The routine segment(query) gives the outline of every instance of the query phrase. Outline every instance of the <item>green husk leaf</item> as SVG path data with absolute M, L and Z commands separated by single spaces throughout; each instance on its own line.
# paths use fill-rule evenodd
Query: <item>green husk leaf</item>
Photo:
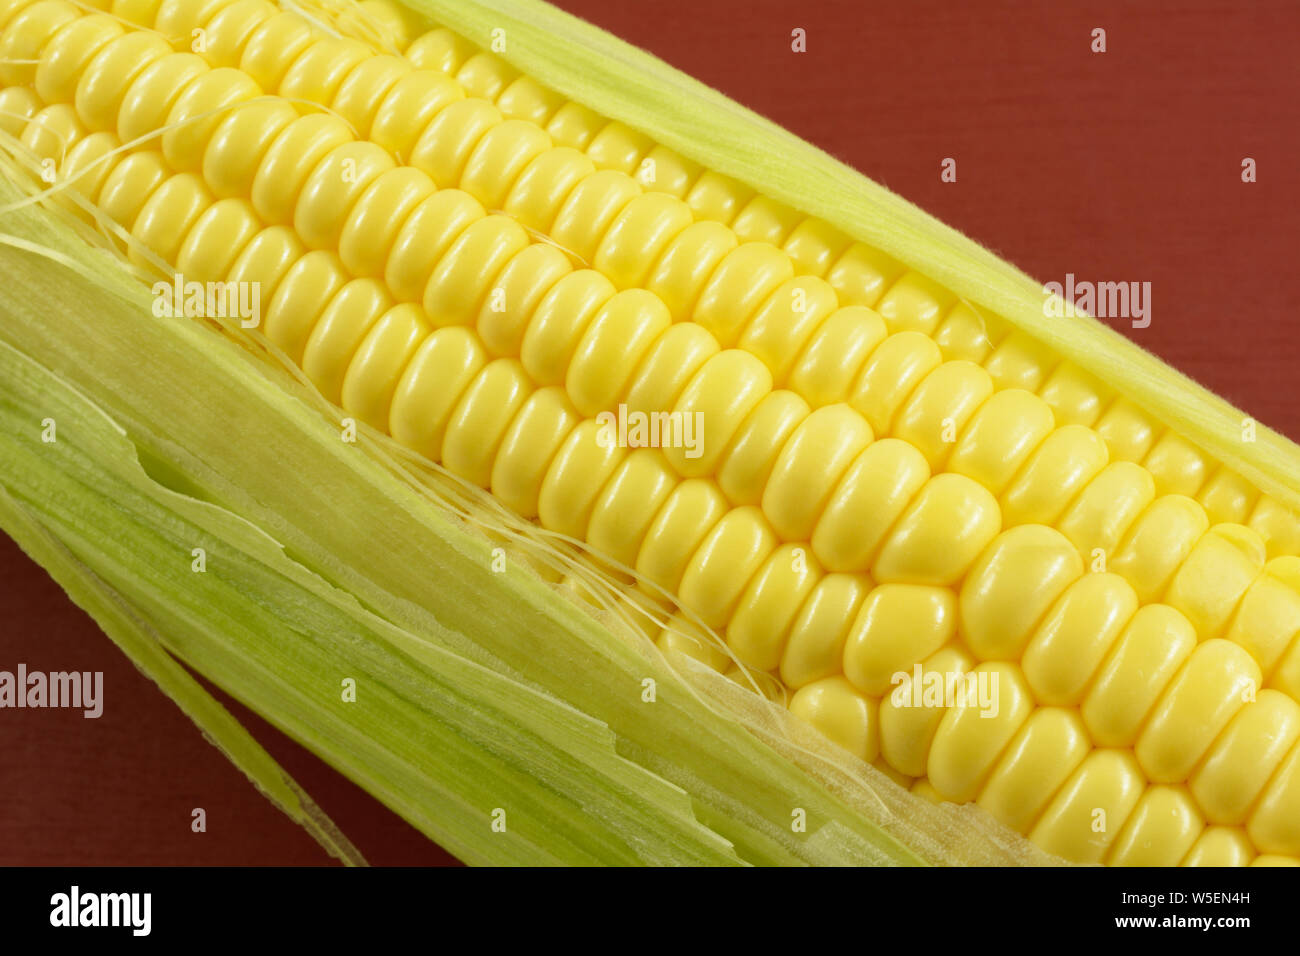
M 329 854 L 347 865 L 365 865 L 365 859 L 320 809 L 238 721 L 162 647 L 158 635 L 128 601 L 80 561 L 26 508 L 4 488 L 0 488 L 0 526 L 6 529 L 34 561 L 41 564 L 81 608 L 85 609 L 146 676 L 153 680 L 202 731 L 206 736 L 264 795 L 312 836 Z M 0 360 L 12 359 L 16 353 L 0 344 Z
M 136 450 L 111 421 L 49 372 L 0 343 L 0 379 L 7 387 L 0 409 L 0 450 L 6 463 L 0 520 L 159 684 L 274 801 L 341 859 L 363 862 L 248 734 L 183 670 L 174 655 L 274 721 L 280 729 L 320 753 L 443 845 L 468 861 L 540 864 L 601 862 L 738 863 L 725 841 L 696 823 L 683 792 L 616 755 L 609 729 L 551 697 L 387 623 L 286 557 L 276 543 L 224 509 L 177 494 L 153 481 L 135 460 Z M 505 833 L 490 828 L 494 799 L 510 806 Z M 40 422 L 47 417 L 57 422 L 57 442 L 42 443 Z M 339 689 L 344 676 L 357 683 L 356 703 L 344 703 Z M 206 571 L 192 570 L 193 548 L 204 549 Z
M 496 29 L 505 29 L 506 47 L 499 55 L 537 81 L 611 119 L 619 120 L 712 170 L 731 176 L 763 194 L 831 223 L 846 234 L 880 249 L 944 286 L 975 307 L 999 315 L 1108 384 L 1151 415 L 1293 509 L 1300 510 L 1300 446 L 1258 423 L 1254 442 L 1242 442 L 1242 424 L 1249 416 L 1094 318 L 1048 318 L 1044 286 L 978 244 L 842 162 L 655 57 L 602 30 L 540 0 L 400 0 L 414 13 L 451 28 L 486 49 Z

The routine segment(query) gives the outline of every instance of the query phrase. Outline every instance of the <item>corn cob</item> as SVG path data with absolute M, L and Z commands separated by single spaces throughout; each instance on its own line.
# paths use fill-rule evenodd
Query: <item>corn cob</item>
M 324 397 L 550 531 L 583 542 L 674 618 L 656 638 L 723 671 L 737 664 L 780 680 L 792 712 L 922 794 L 981 806 L 1049 851 L 1077 861 L 1144 864 L 1277 862 L 1300 853 L 1300 522 L 1279 503 L 1040 343 L 875 250 L 560 97 L 444 28 L 408 41 L 400 13 L 371 3 L 379 20 L 340 40 L 265 2 L 142 4 L 90 16 L 60 0 L 40 0 L 0 13 L 5 127 L 77 193 L 141 269 L 261 288 L 266 340 L 306 374 Z M 603 441 L 599 415 L 616 410 L 704 421 L 698 457 L 681 447 L 631 449 Z M 909 706 L 924 673 L 999 688 L 998 716 L 986 721 L 975 704 Z M 193 29 L 205 32 L 204 50 L 186 54 Z

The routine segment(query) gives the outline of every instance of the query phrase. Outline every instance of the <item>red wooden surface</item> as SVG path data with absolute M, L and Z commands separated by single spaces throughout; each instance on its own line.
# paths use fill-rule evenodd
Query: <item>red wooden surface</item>
M 1152 324 L 1142 331 L 1116 323 L 1126 335 L 1291 437 L 1300 439 L 1300 407 L 1295 386 L 1300 350 L 1292 308 L 1298 233 L 1295 159 L 1300 153 L 1300 99 L 1293 47 L 1300 11 L 1295 3 L 1100 3 L 916 2 L 888 5 L 849 0 L 806 0 L 800 4 L 729 0 L 562 0 L 560 5 L 636 43 L 791 129 L 925 208 L 1045 282 L 1064 278 L 1152 282 Z M 12 542 L 0 540 L 0 668 L 103 670 L 109 707 L 97 722 L 66 711 L 0 711 L 0 864 L 315 864 L 328 859 L 309 838 L 265 801 Z M 359 789 L 237 706 L 258 735 L 375 864 L 444 863 L 450 858 Z M 208 833 L 190 832 L 190 810 L 207 809 Z M 1258 183 L 1240 182 L 1242 157 L 1258 161 Z M 942 158 L 958 160 L 958 182 L 940 182 Z M 1090 52 L 1090 30 L 1106 29 L 1108 53 Z M 807 30 L 807 54 L 790 52 L 790 32 Z

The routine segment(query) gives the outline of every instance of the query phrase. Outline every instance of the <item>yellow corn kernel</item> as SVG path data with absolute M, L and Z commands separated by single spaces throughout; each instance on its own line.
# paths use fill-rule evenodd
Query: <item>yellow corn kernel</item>
M 677 591 L 685 607 L 711 626 L 725 625 L 742 596 L 741 591 L 776 548 L 776 538 L 759 508 L 745 507 L 730 511 L 710 532 L 691 559 Z
M 855 378 L 866 359 L 886 335 L 885 323 L 877 314 L 862 306 L 848 306 L 835 311 L 818 327 L 810 341 L 794 362 L 789 375 L 789 387 L 804 397 L 814 407 L 847 401 Z
M 470 324 L 490 294 L 497 276 L 509 260 L 528 246 L 529 240 L 526 231 L 511 219 L 500 215 L 489 215 L 472 224 L 454 241 L 430 276 L 422 298 L 424 309 L 436 326 Z
M 876 702 L 860 693 L 842 677 L 829 677 L 801 687 L 792 697 L 789 706 L 790 711 L 822 732 L 825 736 L 865 762 L 874 761 L 879 750 Z
M 493 494 L 511 509 L 526 518 L 537 518 L 542 481 L 561 446 L 578 423 L 579 417 L 565 391 L 559 387 L 539 388 L 531 394 L 515 416 L 504 436 L 493 466 L 490 486 Z M 591 535 L 610 525 L 599 501 L 593 514 Z M 635 553 L 628 556 L 612 548 L 612 536 L 607 534 L 605 543 L 611 555 L 629 565 L 635 563 Z M 636 454 L 628 460 L 642 461 Z
M 661 145 L 655 145 L 643 159 L 635 177 L 647 188 L 652 188 L 678 199 L 684 199 L 701 174 L 701 168 L 698 164 L 679 154 Z
M 56 171 L 65 157 L 71 144 L 77 141 L 85 133 L 74 111 L 65 104 L 46 108 L 35 115 L 23 131 L 19 141 L 38 157 L 52 162 Z
M 460 186 L 481 202 L 488 210 L 502 209 L 512 185 L 532 160 L 552 148 L 551 140 L 542 130 L 522 120 L 507 120 L 487 131 L 468 158 L 460 180 Z M 398 155 L 402 154 L 400 146 L 388 147 Z
M 1034 523 L 1054 526 L 1071 500 L 1095 478 L 1107 464 L 1108 452 L 1103 441 L 1091 430 L 1078 425 L 1067 425 L 1049 433 L 1000 498 L 1005 525 Z
M 691 319 L 711 332 L 724 348 L 736 345 L 744 332 L 747 319 L 758 310 L 759 306 L 783 284 L 793 278 L 793 266 L 789 258 L 774 246 L 762 243 L 742 243 L 725 256 L 706 282 L 693 308 Z
M 774 470 L 791 436 L 809 419 L 812 410 L 801 397 L 791 391 L 780 390 L 767 393 L 744 420 L 731 439 L 717 470 L 717 480 L 724 493 L 733 504 L 762 504 Z M 771 516 L 773 504 L 763 507 Z M 792 477 L 797 481 L 803 475 L 795 473 Z
M 294 230 L 310 248 L 339 249 L 342 231 L 353 209 L 371 184 L 382 175 L 395 169 L 390 155 L 372 143 L 354 142 L 345 144 L 333 150 L 316 166 L 302 186 L 294 216 Z
M 591 270 L 583 269 L 568 274 L 559 279 L 538 305 L 522 341 L 520 355 L 525 367 L 533 380 L 542 385 L 558 385 L 564 382 L 568 366 L 582 333 L 600 308 L 615 295 L 615 288 L 606 278 Z
M 371 327 L 347 366 L 341 387 L 341 405 L 374 428 L 385 430 L 389 424 L 388 414 L 400 376 L 423 340 L 432 330 L 420 309 L 407 303 L 392 307 Z
M 634 566 L 642 542 L 656 513 L 680 481 L 658 450 L 647 448 L 632 452 L 622 463 L 596 503 L 588 531 L 588 539 L 593 548 L 628 567 Z M 524 443 L 534 443 L 549 433 L 556 434 L 573 427 L 578 418 L 562 388 L 538 390 L 534 397 L 549 393 L 554 395 L 546 405 L 555 410 L 546 414 L 543 421 L 516 422 L 519 438 L 519 467 L 529 467 L 540 461 L 539 474 L 549 463 L 549 457 Z M 494 483 L 493 493 L 508 499 L 497 491 Z
M 800 275 L 783 282 L 772 291 L 750 319 L 739 341 L 739 346 L 759 357 L 772 370 L 776 383 L 781 384 L 787 380 L 795 359 L 826 318 L 837 309 L 837 301 L 833 289 L 823 281 L 811 276 Z
M 885 584 L 867 594 L 844 648 L 843 672 L 852 683 L 868 695 L 881 697 L 896 683 L 896 674 L 909 674 L 913 665 L 927 658 L 951 640 L 956 630 L 956 601 L 948 588 L 903 584 Z
M 964 694 L 967 676 L 975 662 L 967 650 L 956 644 L 950 644 L 930 656 L 901 677 L 892 690 L 880 703 L 881 752 L 890 767 L 909 776 L 924 778 L 934 736 L 949 707 L 954 705 L 959 687 Z
M 296 363 L 300 363 L 303 351 L 316 320 L 323 312 L 330 301 L 346 282 L 345 270 L 334 254 L 323 250 L 306 253 L 290 268 L 279 285 L 264 318 L 266 333 L 269 339 Z
M 943 798 L 925 778 L 919 778 L 909 788 L 911 793 L 928 801 L 935 804 L 939 804 L 943 802 Z
M 941 474 L 929 480 L 889 534 L 872 566 L 872 577 L 879 582 L 899 582 L 950 586 L 967 571 L 987 544 L 996 536 L 1000 526 L 1000 513 L 995 499 L 986 488 L 961 475 Z
M 796 689 L 812 682 L 841 672 L 844 648 L 852 622 L 870 588 L 870 581 L 862 575 L 831 573 L 822 577 L 813 588 L 794 623 L 781 660 L 780 673 L 783 684 Z
M 655 643 L 667 654 L 683 654 L 720 673 L 725 672 L 732 663 L 731 658 L 709 638 L 705 632 L 678 613 L 661 632 Z
M 686 201 L 698 219 L 715 221 L 723 224 L 730 223 L 755 192 L 730 178 L 712 171 L 706 171 L 698 178 L 686 197 Z
M 1258 663 L 1267 680 L 1272 674 L 1289 646 L 1293 645 L 1300 634 L 1300 558 L 1289 556 L 1273 559 L 1265 564 L 1263 571 L 1246 590 L 1227 629 L 1226 638 L 1249 651 Z
M 1177 495 L 1166 495 L 1158 498 L 1140 515 L 1109 565 L 1111 569 L 1121 574 L 1133 585 L 1144 602 L 1156 601 L 1164 591 L 1175 570 L 1181 566 L 1208 528 L 1208 520 L 1203 509 L 1192 499 Z
M 802 273 L 815 276 L 824 276 L 850 243 L 850 239 L 825 221 L 810 217 L 806 219 L 793 230 L 781 246 L 793 261 L 797 270 Z
M 1252 529 L 1239 525 L 1216 525 L 1201 537 L 1176 572 L 1164 600 L 1185 614 L 1203 639 L 1218 636 L 1247 590 L 1259 575 L 1265 564 L 1266 552 L 1263 540 Z
M 1096 426 L 1099 434 L 1107 443 L 1113 460 L 1139 462 L 1143 460 L 1156 439 L 1151 421 L 1138 409 L 1126 400 L 1121 398 L 1115 401 L 1101 417 Z
M 1052 798 L 1089 753 L 1091 743 L 1076 710 L 1040 706 L 1030 717 L 1013 740 L 991 775 L 990 782 L 976 802 L 1006 825 L 1021 833 L 1027 832 Z
M 78 18 L 81 12 L 74 6 L 61 0 L 45 0 L 27 7 L 16 14 L 4 27 L 0 37 L 0 81 L 6 86 L 31 85 L 35 79 L 41 52 L 62 27 Z
M 429 174 L 436 183 L 444 186 L 460 182 L 474 149 L 487 133 L 503 121 L 500 111 L 487 100 L 471 98 L 457 100 L 436 113 L 403 158 L 408 164 Z
M 771 389 L 771 374 L 762 363 L 748 353 L 738 350 L 723 350 L 709 359 L 687 385 L 673 409 L 674 414 L 693 417 L 703 423 L 702 443 L 695 450 L 677 446 L 665 450 L 671 464 L 685 477 L 701 477 L 714 473 L 721 456 L 747 416 Z
M 966 360 L 978 364 L 984 362 L 994 345 L 992 322 L 965 302 L 958 302 L 951 310 L 935 332 L 935 340 L 945 356 L 953 360 Z
M 618 170 L 630 175 L 636 172 L 640 160 L 654 144 L 649 137 L 619 122 L 610 122 L 587 144 L 586 152 L 599 167 Z
M 645 287 L 665 302 L 677 321 L 689 318 L 706 282 L 722 260 L 738 246 L 738 240 L 734 233 L 721 224 L 713 222 L 696 222 L 685 229 L 672 240 L 653 266 Z
M 262 303 L 270 302 L 287 273 L 306 252 L 297 236 L 289 228 L 278 226 L 264 229 L 257 233 L 238 255 L 227 276 L 228 281 L 246 283 L 261 290 Z
M 359 279 L 346 284 L 330 302 L 311 331 L 303 350 L 302 368 L 324 396 L 335 404 L 341 404 L 344 377 L 355 353 L 370 330 L 393 304 L 383 284 L 371 279 Z
M 493 460 L 507 424 L 526 399 L 531 389 L 522 365 L 514 359 L 500 359 L 488 364 L 471 383 L 450 416 L 440 457 L 452 472 L 481 487 L 487 487 L 491 480 Z M 544 485 L 542 494 L 544 500 L 547 490 Z
M 875 307 L 886 322 L 891 332 L 910 330 L 919 332 L 928 336 L 932 334 L 951 299 L 950 295 L 938 284 L 915 272 L 909 272 L 897 280 L 884 294 Z
M 1135 746 L 1135 753 L 1149 778 L 1155 782 L 1170 783 L 1185 780 L 1232 717 L 1254 697 L 1260 682 L 1259 668 L 1244 650 L 1226 641 L 1212 640 L 1198 646 L 1157 704 Z
M 1207 826 L 1182 862 L 1182 866 L 1217 867 L 1235 867 L 1248 865 L 1255 856 L 1255 851 L 1245 831 L 1237 827 Z
M 181 174 L 168 179 L 145 201 L 132 228 L 132 234 L 140 243 L 131 248 L 130 257 L 137 265 L 148 268 L 151 264 L 145 254 L 146 249 L 166 261 L 175 262 L 186 237 L 206 209 L 215 201 L 200 178 L 191 174 Z
M 171 51 L 165 40 L 153 33 L 130 32 L 103 47 L 82 74 L 77 86 L 74 103 L 78 114 L 90 129 L 115 131 L 123 100 L 136 79 L 155 62 L 168 55 Z M 4 31 L 7 36 L 12 26 Z
M 109 42 L 122 36 L 125 32 L 124 28 L 111 17 L 104 15 L 79 16 L 66 23 L 52 36 L 44 47 L 35 71 L 34 91 L 45 103 L 72 103 L 80 77 L 93 59 Z
M 551 237 L 561 246 L 586 262 L 593 260 L 600 239 L 608 230 L 610 225 L 628 204 L 642 192 L 636 182 L 624 174 L 602 169 L 583 179 L 569 195 L 562 206 L 550 230 Z
M 575 102 L 567 102 L 555 112 L 545 128 L 555 141 L 565 146 L 580 150 L 585 149 L 598 132 L 606 125 L 607 121 L 590 109 Z
M 933 340 L 919 332 L 905 331 L 891 335 L 871 353 L 854 386 L 849 402 L 865 416 L 877 435 L 889 433 L 895 416 L 915 387 L 941 363 L 941 355 Z
M 608 277 L 621 289 L 641 288 L 645 285 L 649 272 L 661 251 L 692 223 L 689 209 L 679 200 L 661 193 L 648 192 L 635 197 L 624 207 L 604 234 L 596 251 L 593 266 Z
M 670 593 L 677 593 L 688 563 L 704 539 L 728 511 L 726 500 L 714 482 L 702 479 L 691 479 L 680 482 L 657 512 L 638 554 L 636 569 L 645 581 Z
M 1042 343 L 1017 329 L 1000 342 L 985 361 L 985 366 L 999 388 L 1037 392 L 1054 365 L 1056 360 L 1048 348 Z
M 1091 735 L 1099 747 L 1132 747 L 1145 721 L 1164 689 L 1173 679 L 1197 645 L 1196 633 L 1184 616 L 1168 606 L 1156 604 L 1143 607 L 1132 617 L 1091 686 L 1081 706 L 1081 713 Z
M 1051 609 L 1024 649 L 1022 664 L 1026 677 L 1040 704 L 1071 707 L 1080 703 L 1089 684 L 1124 628 L 1139 607 L 1136 593 L 1122 578 L 1113 574 L 1085 574 L 1070 586 Z
M 239 199 L 225 199 L 212 204 L 198 217 L 177 254 L 176 266 L 181 275 L 227 275 L 235 261 L 260 230 L 260 224 L 250 203 Z
M 489 53 L 480 53 L 473 54 L 455 73 L 456 80 L 467 92 L 485 99 L 495 99 L 519 74 L 503 60 Z
M 672 326 L 660 336 L 644 358 L 628 388 L 626 403 L 629 409 L 650 414 L 674 407 L 687 385 L 704 364 L 720 351 L 716 341 L 701 327 L 689 323 L 680 323 Z
M 983 660 L 1019 660 L 1035 626 L 1055 600 L 1075 581 L 1083 575 L 1082 561 L 1073 546 L 1058 532 L 1040 525 L 1023 525 L 1000 534 L 983 553 L 967 575 L 960 592 L 960 632 L 976 657 Z
M 1247 831 L 1260 853 L 1295 855 L 1300 854 L 1300 744 L 1296 744 L 1274 773 L 1253 810 L 1247 825 Z
M 1060 365 L 1048 378 L 1038 393 L 1052 410 L 1057 422 L 1064 425 L 1075 424 L 1091 428 L 1101 415 L 1106 387 L 1090 375 L 1068 361 Z
M 445 73 L 454 73 L 478 50 L 473 44 L 452 31 L 447 29 L 438 29 L 423 34 L 406 49 L 405 56 L 419 68 L 435 70 Z
M 1300 706 L 1290 697 L 1277 691 L 1263 690 L 1251 705 L 1241 708 L 1213 744 L 1209 752 L 1190 777 L 1190 788 L 1209 820 L 1217 823 L 1244 824 L 1250 807 L 1286 754 L 1300 736 Z
M 948 462 L 948 470 L 971 477 L 996 495 L 1001 495 L 1020 467 L 1053 430 L 1054 420 L 1050 408 L 1034 394 L 1020 389 L 1007 389 L 996 393 L 980 407 L 959 440 Z
M 168 126 L 161 139 L 164 156 L 174 168 L 184 171 L 197 171 L 202 168 L 209 143 L 232 107 L 257 98 L 263 91 L 245 74 L 233 68 L 219 68 L 199 76 L 185 88 L 172 107 L 167 119 Z
M 745 205 L 732 224 L 732 229 L 742 241 L 763 242 L 780 246 L 788 235 L 804 220 L 803 214 L 766 196 L 758 195 Z
M 21 136 L 29 121 L 44 105 L 40 97 L 28 87 L 8 87 L 0 90 L 0 130 L 16 138 Z
M 1159 494 L 1179 494 L 1191 497 L 1197 496 L 1206 479 L 1206 461 L 1203 455 L 1184 439 L 1172 432 L 1166 432 L 1155 444 L 1143 461 L 1144 466 L 1151 472 Z
M 1271 497 L 1265 495 L 1260 497 L 1247 523 L 1263 537 L 1267 543 L 1269 557 L 1300 554 L 1300 517 L 1293 511 L 1284 507 Z
M 943 798 L 956 802 L 967 802 L 975 799 L 998 759 L 1033 711 L 1033 698 L 1017 666 L 1005 663 L 982 663 L 968 673 L 959 688 L 955 705 L 945 713 L 935 733 L 927 764 L 927 776 Z
M 886 536 L 930 478 L 930 472 L 924 458 L 914 447 L 896 439 L 883 439 L 868 446 L 855 460 L 834 492 L 812 536 L 813 549 L 820 561 L 830 570 L 851 571 L 866 567 L 871 564 Z
M 777 670 L 783 657 L 787 640 L 796 615 L 822 575 L 820 567 L 803 546 L 785 544 L 775 549 L 753 576 L 730 617 L 726 635 L 727 642 L 741 662 L 766 671 Z M 745 564 L 739 572 L 743 577 Z
M 390 432 L 396 440 L 434 460 L 440 460 L 445 429 L 461 395 L 487 363 L 487 357 L 478 341 L 465 328 L 440 329 L 425 339 L 404 371 L 396 389 L 390 413 Z
M 882 252 L 860 243 L 852 243 L 830 269 L 826 277 L 846 304 L 873 308 L 879 301 L 882 294 L 903 271 L 903 266 Z
M 1108 465 L 1087 485 L 1056 525 L 1084 556 L 1104 558 L 1116 550 L 1128 530 L 1154 499 L 1154 483 L 1149 473 L 1135 464 L 1121 461 Z
M 994 385 L 988 373 L 975 363 L 961 360 L 941 364 L 923 379 L 900 412 L 894 430 L 894 436 L 908 442 L 921 450 L 933 470 L 943 470 L 960 434 L 964 433 L 971 418 L 992 394 Z
M 1130 815 L 1112 847 L 1107 863 L 1119 866 L 1176 866 L 1191 849 L 1204 828 L 1204 822 L 1186 788 L 1155 785 L 1148 788 Z
M 596 169 L 588 158 L 576 150 L 562 147 L 545 151 L 532 160 L 523 170 L 513 184 L 503 204 L 503 210 L 527 228 L 544 233 L 550 229 L 564 200 L 579 181 L 593 173 Z
M 806 540 L 810 538 L 830 495 L 849 466 L 872 441 L 872 432 L 865 420 L 847 405 L 838 404 L 824 407 L 810 414 L 793 432 L 782 448 L 766 484 L 761 503 L 776 532 L 787 540 Z
M 638 366 L 655 342 L 670 326 L 671 318 L 662 302 L 643 290 L 631 289 L 617 293 L 601 307 L 579 340 L 566 374 L 566 389 L 579 412 L 589 417 L 614 408 L 626 394 L 630 381 Z
M 495 356 L 519 355 L 528 323 L 542 298 L 572 269 L 567 257 L 554 246 L 545 246 L 534 243 L 512 258 L 498 275 L 474 322 L 485 345 Z
M 540 488 L 538 503 L 539 518 L 545 528 L 576 539 L 584 539 L 601 489 L 612 477 L 628 453 L 626 449 L 610 443 L 602 437 L 602 425 L 588 418 L 577 426 L 559 450 Z M 511 365 L 513 375 L 518 376 L 520 392 L 526 390 L 524 370 Z M 508 363 L 514 360 L 497 360 Z
M 1091 752 L 1058 793 L 1030 832 L 1030 839 L 1041 847 L 1068 860 L 1079 863 L 1101 863 L 1143 795 L 1145 781 L 1131 751 L 1098 748 Z
M 1206 510 L 1212 522 L 1244 524 L 1254 503 L 1256 494 L 1248 481 L 1226 467 L 1219 467 L 1203 486 L 1196 496 L 1198 501 Z
M 497 98 L 497 105 L 504 115 L 511 118 L 525 120 L 544 128 L 563 103 L 562 97 L 528 77 L 521 76 L 507 86 Z

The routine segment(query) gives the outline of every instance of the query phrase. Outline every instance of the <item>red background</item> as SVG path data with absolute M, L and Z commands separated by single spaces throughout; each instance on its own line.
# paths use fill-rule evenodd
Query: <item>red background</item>
M 728 0 L 561 0 L 560 5 L 639 45 L 815 143 L 988 246 L 1041 281 L 1079 279 L 1152 282 L 1152 324 L 1145 330 L 1118 326 L 1142 345 L 1294 439 L 1300 439 L 1300 407 L 1294 385 L 1300 359 L 1294 316 L 1300 107 L 1294 39 L 1300 29 L 1300 5 L 1292 3 L 1086 4 L 979 2 L 864 3 L 859 0 L 805 0 L 799 3 Z M 0 554 L 0 668 L 103 670 L 109 706 L 96 722 L 67 711 L 0 711 L 0 864 L 316 864 L 329 860 L 308 836 L 265 801 L 12 542 L 2 539 Z M 334 771 L 238 706 L 229 704 L 374 864 L 450 863 L 447 855 Z M 190 832 L 190 810 L 207 808 L 208 833 Z M 940 183 L 942 158 L 958 160 L 958 182 Z M 1241 159 L 1258 161 L 1258 183 L 1240 182 Z M 1092 28 L 1106 28 L 1108 53 L 1090 52 Z M 790 52 L 790 31 L 807 30 L 807 53 Z

